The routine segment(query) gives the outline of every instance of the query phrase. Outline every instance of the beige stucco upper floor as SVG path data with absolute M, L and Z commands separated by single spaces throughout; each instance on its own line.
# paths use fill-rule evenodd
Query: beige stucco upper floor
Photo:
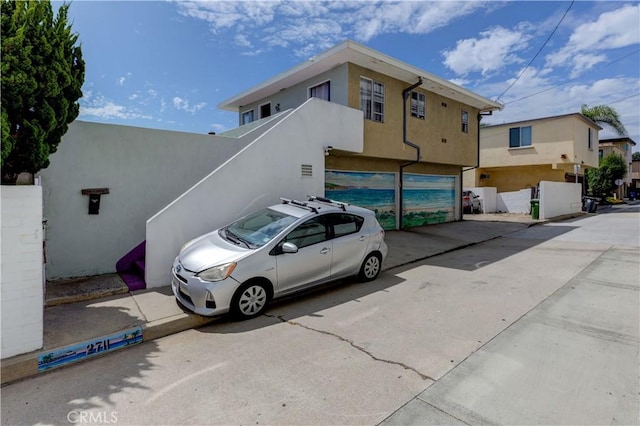
M 576 113 L 564 115 L 542 118 L 484 127 L 480 130 L 480 167 L 497 167 L 551 165 L 551 168 L 573 173 L 575 164 L 581 165 L 581 168 L 593 168 L 598 167 L 598 133 L 601 128 L 595 123 L 581 114 Z M 531 141 L 530 145 L 515 147 L 510 147 L 510 135 L 511 129 L 521 129 L 530 128 Z

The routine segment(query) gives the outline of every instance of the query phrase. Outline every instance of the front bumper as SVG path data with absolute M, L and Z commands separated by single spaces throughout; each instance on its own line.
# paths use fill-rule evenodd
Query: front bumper
M 230 277 L 220 281 L 214 282 L 203 281 L 192 272 L 185 269 L 180 263 L 178 258 L 176 258 L 172 268 L 172 275 L 171 288 L 174 295 L 179 302 L 188 309 L 199 315 L 208 316 L 220 315 L 229 312 L 232 298 L 240 283 Z

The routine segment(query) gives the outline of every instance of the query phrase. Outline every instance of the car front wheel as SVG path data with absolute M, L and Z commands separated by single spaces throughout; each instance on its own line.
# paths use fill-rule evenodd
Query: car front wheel
M 379 254 L 375 253 L 370 253 L 364 260 L 361 267 L 358 277 L 359 280 L 364 282 L 371 281 L 377 278 L 380 272 L 381 268 L 381 259 Z
M 249 282 L 240 287 L 236 292 L 233 298 L 231 308 L 234 315 L 239 319 L 247 319 L 255 317 L 261 314 L 265 309 L 269 300 L 269 293 L 265 284 L 260 282 Z

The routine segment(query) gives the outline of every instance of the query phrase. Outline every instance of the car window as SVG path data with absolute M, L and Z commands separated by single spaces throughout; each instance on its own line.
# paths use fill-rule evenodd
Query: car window
M 308 220 L 297 227 L 285 237 L 284 242 L 290 242 L 294 244 L 299 248 L 303 248 L 319 242 L 325 241 L 328 239 L 326 226 L 322 217 L 315 217 Z
M 339 238 L 339 237 L 359 232 L 364 222 L 364 218 L 356 215 L 340 213 L 329 215 L 329 221 L 333 229 L 333 234 L 334 238 Z
M 256 212 L 238 220 L 225 228 L 225 230 L 257 247 L 263 246 L 288 226 L 295 222 L 296 218 L 267 208 Z

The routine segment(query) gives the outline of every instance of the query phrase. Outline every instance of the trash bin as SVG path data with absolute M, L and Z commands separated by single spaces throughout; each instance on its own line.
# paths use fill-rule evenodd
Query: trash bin
M 532 219 L 539 219 L 539 199 L 531 199 L 530 204 L 531 202 L 531 215 Z
M 631 191 L 629 194 L 629 196 L 630 200 L 635 201 L 637 195 L 635 191 Z

